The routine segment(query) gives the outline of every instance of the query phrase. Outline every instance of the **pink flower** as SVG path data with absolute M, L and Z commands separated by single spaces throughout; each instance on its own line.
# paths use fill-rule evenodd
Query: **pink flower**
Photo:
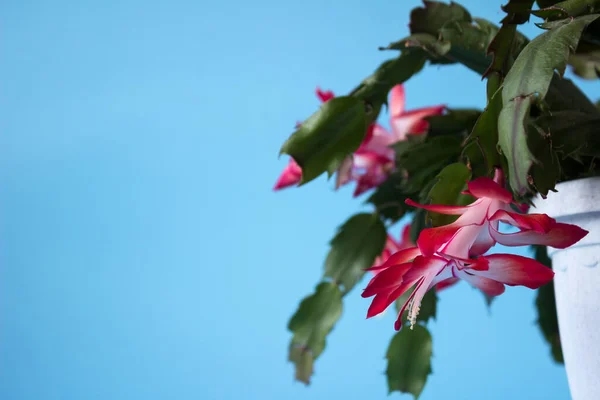
M 435 115 L 442 115 L 446 107 L 445 105 L 440 105 L 407 111 L 405 109 L 405 93 L 403 85 L 395 85 L 390 92 L 389 106 L 390 122 L 394 142 L 403 141 L 408 134 L 422 134 L 426 132 L 429 126 L 428 122 L 424 118 Z
M 418 204 L 409 199 L 405 200 L 407 204 L 441 214 L 461 215 L 456 221 L 448 225 L 423 230 L 419 238 L 420 245 L 426 254 L 431 254 L 440 246 L 445 243 L 446 247 L 442 251 L 450 249 L 449 241 L 460 228 L 466 228 L 473 237 L 473 243 L 468 256 L 477 256 L 483 254 L 497 242 L 506 246 L 520 246 L 537 244 L 560 248 L 566 248 L 583 238 L 587 232 L 574 225 L 559 223 L 545 214 L 533 214 L 525 215 L 511 211 L 510 205 L 514 204 L 511 193 L 503 187 L 504 181 L 503 173 L 500 169 L 496 169 L 494 180 L 485 177 L 479 178 L 467 183 L 468 189 L 465 193 L 477 198 L 474 202 L 466 206 L 424 205 Z M 500 233 L 498 229 L 500 220 L 520 229 L 520 232 L 509 234 Z
M 394 150 L 387 146 L 393 143 L 391 137 L 384 128 L 377 124 L 372 124 L 368 129 L 366 138 L 361 145 L 353 155 L 346 158 L 338 170 L 336 178 L 336 189 L 352 181 L 356 181 L 357 184 L 353 196 L 356 197 L 369 190 L 378 186 L 385 181 L 394 168 Z
M 385 264 L 379 267 L 381 271 L 373 278 L 363 293 L 362 297 L 370 297 L 375 296 L 368 311 L 367 317 L 372 317 L 382 312 L 399 297 L 411 288 L 416 287 L 411 295 L 403 306 L 395 324 L 395 329 L 399 330 L 402 324 L 401 317 L 404 311 L 408 306 L 409 320 L 413 326 L 419 312 L 421 302 L 426 292 L 439 283 L 451 278 L 458 278 L 463 279 L 490 296 L 496 296 L 504 292 L 504 285 L 521 285 L 535 289 L 550 281 L 554 274 L 551 269 L 530 258 L 515 255 L 503 254 L 498 254 L 482 257 L 477 260 L 465 260 L 453 257 L 438 251 L 432 256 L 423 256 L 419 248 L 415 247 L 400 251 Z
M 391 133 L 378 124 L 372 124 L 369 128 L 364 141 L 354 155 L 346 159 L 338 171 L 336 182 L 336 188 L 348 183 L 353 180 L 358 183 L 354 192 L 355 197 L 383 183 L 395 168 L 395 152 L 390 146 L 395 143 L 405 140 L 408 134 L 424 134 L 428 128 L 428 123 L 424 118 L 429 116 L 442 114 L 445 109 L 444 105 L 425 108 L 409 111 L 405 111 L 405 93 L 402 85 L 395 85 L 390 92 L 389 105 Z
M 378 271 L 361 296 L 374 298 L 366 317 L 371 317 L 380 313 L 410 288 L 416 287 L 403 307 L 394 328 L 398 331 L 402 325 L 401 317 L 405 309 L 409 308 L 409 322 L 414 325 L 423 296 L 434 286 L 457 278 L 465 280 L 490 296 L 496 296 L 504 292 L 505 285 L 520 285 L 535 289 L 550 281 L 554 274 L 549 268 L 530 258 L 507 254 L 482 255 L 497 242 L 511 246 L 538 244 L 561 248 L 568 247 L 583 238 L 588 232 L 574 225 L 559 223 L 544 214 L 523 215 L 508 211 L 513 196 L 499 184 L 503 179 L 501 171 L 497 170 L 495 179 L 479 178 L 468 183 L 468 192 L 478 200 L 467 206 L 421 205 L 410 201 L 406 203 L 435 212 L 461 216 L 453 223 L 445 226 L 423 230 L 417 241 L 417 246 L 399 251 L 388 258 L 384 264 L 370 269 Z M 503 234 L 498 231 L 499 220 L 521 229 L 517 233 Z
M 410 232 L 411 228 L 409 223 L 404 228 L 401 234 L 400 240 L 396 241 L 392 236 L 388 234 L 384 248 L 381 255 L 377 257 L 371 270 L 373 275 L 377 275 L 381 270 L 376 267 L 383 264 L 392 256 L 392 255 L 400 251 L 405 249 L 414 247 L 415 245 L 411 238 Z
M 345 159 L 338 169 L 336 177 L 336 189 L 352 181 L 356 181 L 356 187 L 353 196 L 356 197 L 369 190 L 382 184 L 395 168 L 395 154 L 390 145 L 399 141 L 405 140 L 408 134 L 422 134 L 427 131 L 428 125 L 424 118 L 428 116 L 442 114 L 446 106 L 441 105 L 409 111 L 405 111 L 405 93 L 402 85 L 395 85 L 390 92 L 389 102 L 391 133 L 381 126 L 375 123 L 369 126 L 365 138 L 357 151 Z M 292 160 L 283 172 L 273 190 L 277 190 L 296 185 L 301 181 L 301 168 Z M 334 93 L 317 88 L 316 93 L 320 100 L 324 103 L 334 98 Z M 286 182 L 281 186 L 279 182 Z
M 402 231 L 400 241 L 396 241 L 392 236 L 388 234 L 385 246 L 381 256 L 377 257 L 373 266 L 372 273 L 375 275 L 382 270 L 375 267 L 382 265 L 394 254 L 402 250 L 413 247 L 416 245 L 412 240 L 410 232 L 411 230 L 411 225 L 407 224 Z M 457 278 L 450 278 L 438 283 L 435 290 L 440 291 L 457 283 L 460 280 Z

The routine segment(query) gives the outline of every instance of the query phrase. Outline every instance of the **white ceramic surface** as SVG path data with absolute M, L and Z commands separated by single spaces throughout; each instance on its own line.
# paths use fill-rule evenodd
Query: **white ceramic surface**
M 545 201 L 538 197 L 534 202 L 536 207 L 531 209 L 530 213 L 545 213 L 560 222 L 575 224 L 589 231 L 588 235 L 570 248 L 564 250 L 548 248 L 548 252 L 553 262 L 554 278 L 559 326 L 562 347 L 572 400 L 600 400 L 600 177 L 596 177 L 562 183 L 556 186 L 558 193 L 550 193 Z

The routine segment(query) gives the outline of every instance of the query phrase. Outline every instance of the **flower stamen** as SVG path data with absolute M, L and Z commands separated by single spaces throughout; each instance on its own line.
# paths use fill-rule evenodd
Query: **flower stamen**
M 413 297 L 410 302 L 408 308 L 408 320 L 410 324 L 410 329 L 413 330 L 413 328 L 416 323 L 417 317 L 420 311 L 420 302 L 417 306 L 415 303 L 415 298 Z

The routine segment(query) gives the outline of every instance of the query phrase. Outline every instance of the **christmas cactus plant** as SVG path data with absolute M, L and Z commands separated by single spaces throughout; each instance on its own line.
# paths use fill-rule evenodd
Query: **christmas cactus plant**
M 291 159 L 275 184 L 275 190 L 306 184 L 324 173 L 335 177 L 335 188 L 354 182 L 354 197 L 367 192 L 369 211 L 349 217 L 332 240 L 322 280 L 311 295 L 304 299 L 288 324 L 292 335 L 288 359 L 295 364 L 297 379 L 309 384 L 315 361 L 324 350 L 326 338 L 341 314 L 343 300 L 367 273 L 371 279 L 363 286 L 362 297 L 371 299 L 367 317 L 378 315 L 395 303 L 397 307 L 396 333 L 389 345 L 387 374 L 389 390 L 420 395 L 430 371 L 432 339 L 426 327 L 436 308 L 436 292 L 463 280 L 483 292 L 488 299 L 503 293 L 506 285 L 521 285 L 539 291 L 536 302 L 541 330 L 551 347 L 554 360 L 562 359 L 550 264 L 545 247 L 567 248 L 589 233 L 576 226 L 555 221 L 551 215 L 535 213 L 534 199 L 542 199 L 561 182 L 600 174 L 596 159 L 600 154 L 600 110 L 563 74 L 569 64 L 575 74 L 587 80 L 600 78 L 600 0 L 537 0 L 511 0 L 501 8 L 506 13 L 499 25 L 473 16 L 460 4 L 427 1 L 410 12 L 409 34 L 381 49 L 398 52 L 344 97 L 316 89 L 322 105 L 311 117 L 301 123 L 280 150 Z M 456 109 L 446 104 L 417 109 L 407 109 L 402 84 L 428 65 L 463 64 L 487 81 L 487 105 L 484 110 Z M 497 243 L 506 246 L 534 246 L 536 259 L 510 254 L 488 254 Z M 517 30 L 532 18 L 538 18 L 539 35 L 530 41 Z M 398 240 L 386 232 L 391 225 L 405 218 L 411 219 Z M 376 122 L 384 109 L 389 116 L 389 131 Z M 514 233 L 503 233 L 500 222 L 516 228 Z

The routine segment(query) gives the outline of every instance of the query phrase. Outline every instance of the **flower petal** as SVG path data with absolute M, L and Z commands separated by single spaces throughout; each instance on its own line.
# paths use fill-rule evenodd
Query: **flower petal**
M 340 166 L 337 171 L 336 180 L 336 184 L 335 188 L 338 189 L 352 180 L 352 169 L 354 164 L 352 154 L 351 156 L 346 157 Z
M 433 205 L 435 204 L 427 205 L 419 204 L 408 198 L 405 201 L 406 204 L 415 207 L 427 210 L 428 211 L 434 212 L 447 215 L 460 215 L 465 213 L 472 205 L 464 206 L 442 205 Z
M 555 223 L 553 227 L 546 233 L 541 233 L 531 230 L 527 230 L 510 234 L 504 234 L 499 232 L 491 227 L 489 230 L 491 237 L 499 243 L 508 246 L 543 245 L 563 249 L 568 247 L 574 244 L 586 236 L 589 232 L 575 225 L 560 223 Z
M 427 132 L 429 128 L 430 125 L 428 121 L 424 119 L 421 120 L 416 122 L 409 128 L 409 132 L 407 133 L 407 137 L 410 135 L 419 135 Z
M 369 270 L 376 274 L 381 269 L 387 268 L 384 264 L 392 255 L 396 254 L 402 250 L 412 248 L 412 251 L 415 252 L 414 256 L 403 259 L 398 263 L 402 263 L 413 259 L 420 254 L 418 247 L 415 247 L 410 238 L 410 224 L 407 224 L 404 229 L 400 242 L 396 241 L 389 233 L 386 240 L 386 244 L 382 253 L 376 260 L 373 266 Z M 405 257 L 401 255 L 400 257 Z
M 407 247 L 414 246 L 414 243 L 412 242 L 411 233 L 411 224 L 406 224 L 402 232 L 401 239 L 401 246 L 404 245 Z
M 450 224 L 438 227 L 424 229 L 419 236 L 417 243 L 424 255 L 431 255 L 441 246 L 452 238 L 461 227 L 472 225 L 481 225 L 485 222 L 487 211 L 489 206 L 490 200 L 483 199 L 477 201 L 466 207 L 467 211 L 454 222 Z
M 373 299 L 369 308 L 367 312 L 367 318 L 370 318 L 380 314 L 386 310 L 395 300 L 391 295 L 393 291 L 383 292 L 377 294 Z
M 404 263 L 412 260 L 421 254 L 419 247 L 415 246 L 401 250 L 391 255 L 387 260 L 384 265 L 375 268 L 387 268 L 393 265 L 403 264 Z
M 404 281 L 415 281 L 422 277 L 431 273 L 437 275 L 443 272 L 443 268 L 448 264 L 448 260 L 438 256 L 417 256 L 413 261 L 413 267 L 408 271 L 404 277 Z
M 459 228 L 450 239 L 437 250 L 437 252 L 453 258 L 465 259 L 469 258 L 471 248 L 482 230 L 486 228 L 485 224 L 479 225 L 474 224 L 465 226 Z
M 445 267 L 441 269 L 431 282 L 430 287 L 432 287 L 436 286 L 441 282 L 446 281 L 446 280 L 455 278 L 453 271 L 453 269 L 450 265 L 452 264 L 446 262 Z
M 316 94 L 319 99 L 324 103 L 330 100 L 335 97 L 334 93 L 331 91 L 330 90 L 326 91 L 321 90 L 318 86 L 316 89 Z
M 424 256 L 430 256 L 434 254 L 441 245 L 451 239 L 452 237 L 460 227 L 456 222 L 451 224 L 434 228 L 427 228 L 421 231 L 417 241 L 417 244 Z
M 302 172 L 301 167 L 297 164 L 293 158 L 290 158 L 290 161 L 286 167 L 285 167 L 277 181 L 273 189 L 275 191 L 280 190 L 284 188 L 297 185 L 301 180 Z
M 391 117 L 397 116 L 403 113 L 405 109 L 405 93 L 403 85 L 396 85 L 390 90 L 389 97 L 389 113 Z
M 359 149 L 371 140 L 375 127 L 379 124 L 373 124 L 375 123 L 371 124 L 367 127 L 367 130 L 363 139 L 363 141 L 359 147 Z
M 385 155 L 379 154 L 375 152 L 369 151 L 355 152 L 353 158 L 355 168 L 365 170 L 373 169 L 379 166 L 383 166 L 392 160 Z
M 498 227 L 498 221 L 490 221 L 492 222 L 485 221 L 483 229 L 481 229 L 478 236 L 475 241 L 471 247 L 469 254 L 470 257 L 477 257 L 482 255 L 486 253 L 490 248 L 494 246 L 496 242 L 491 236 L 489 230 L 489 224 L 492 224 L 495 229 L 499 228 Z
M 470 194 L 478 198 L 487 198 L 501 201 L 505 203 L 512 203 L 512 194 L 507 190 L 491 179 L 486 177 L 480 177 L 468 182 L 468 190 Z
M 357 185 L 354 194 L 354 198 L 369 190 L 380 185 L 387 179 L 389 167 L 386 163 L 390 162 L 384 158 L 371 153 L 359 155 L 355 154 L 354 161 L 354 166 L 359 167 L 365 165 L 367 170 L 362 174 L 358 171 L 354 171 L 353 174 L 356 174 L 355 178 Z
M 412 263 L 405 263 L 392 266 L 379 272 L 369 283 L 361 295 L 364 298 L 371 297 L 383 291 L 395 288 L 401 285 L 404 276 L 408 270 L 412 267 Z
M 396 141 L 392 135 L 384 128 L 378 124 L 373 124 L 371 130 L 370 128 L 371 135 L 363 141 L 356 153 L 368 152 L 372 152 L 390 160 L 394 159 L 395 151 L 389 146 Z
M 460 279 L 456 277 L 451 277 L 437 283 L 436 287 L 436 291 L 441 291 L 449 287 L 454 285 L 460 281 Z
M 392 236 L 388 234 L 386 241 L 386 243 L 385 248 L 390 251 L 390 255 L 394 254 L 400 250 L 401 243 L 396 241 Z
M 353 197 L 357 197 L 366 192 L 378 186 L 385 181 L 386 176 L 382 173 L 379 173 L 371 175 L 366 174 L 362 175 L 356 179 L 357 185 L 353 194 Z
M 417 280 L 414 279 L 409 281 L 403 281 L 401 285 L 398 287 L 381 294 L 380 298 L 378 299 L 379 294 L 375 296 L 369 309 L 367 314 L 367 318 L 377 315 L 381 313 L 408 290 L 413 286 L 414 286 Z
M 494 173 L 494 176 L 493 181 L 497 183 L 502 187 L 504 188 L 505 186 L 505 178 L 504 173 L 501 168 L 497 168 L 496 166 Z
M 469 283 L 473 286 L 479 289 L 489 296 L 497 296 L 501 294 L 506 290 L 503 284 L 492 279 L 487 278 L 482 276 L 473 275 L 464 270 L 462 271 L 458 271 L 458 276 Z
M 456 259 L 461 263 L 457 263 L 456 267 L 461 270 L 464 269 L 480 271 L 484 271 L 489 268 L 487 260 L 482 256 L 476 258 L 462 259 Z
M 484 257 L 489 264 L 489 269 L 485 271 L 473 271 L 473 273 L 481 277 L 485 277 L 511 286 L 520 285 L 525 286 L 532 289 L 536 289 L 552 280 L 554 273 L 551 269 L 533 259 L 521 256 L 509 254 L 494 254 Z
M 520 214 L 503 210 L 498 210 L 491 216 L 490 220 L 494 221 L 498 220 L 509 224 L 524 230 L 531 230 L 542 233 L 548 232 L 556 223 L 554 219 L 545 214 Z
M 406 139 L 407 134 L 416 134 L 418 129 L 422 129 L 422 124 L 420 127 L 419 124 L 425 117 L 442 114 L 446 107 L 444 105 L 434 106 L 435 107 L 422 108 L 402 113 L 403 114 L 392 115 L 390 122 L 392 133 L 396 141 L 401 141 Z

